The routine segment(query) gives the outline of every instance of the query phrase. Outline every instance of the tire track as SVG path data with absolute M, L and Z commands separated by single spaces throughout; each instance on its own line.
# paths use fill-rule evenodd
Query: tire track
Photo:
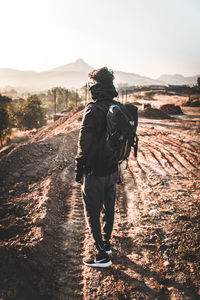
M 167 162 L 170 167 L 174 169 L 175 173 L 179 173 L 183 176 L 187 176 L 188 174 L 187 170 L 183 167 L 179 161 L 175 158 L 169 149 L 165 148 L 165 145 L 162 145 L 162 148 L 156 141 L 153 145 L 152 143 L 152 147 L 161 153 L 163 157 Z
M 158 166 L 159 170 L 158 172 L 154 163 L 150 162 L 150 164 L 145 156 L 141 157 L 139 152 L 138 158 L 136 160 L 134 157 L 132 152 L 130 155 L 128 164 L 129 168 L 129 172 L 130 176 L 134 179 L 135 192 L 134 193 L 138 196 L 134 198 L 137 198 L 141 203 L 145 203 L 149 201 L 153 196 L 154 191 L 153 188 L 163 182 L 169 177 L 168 173 L 164 172 L 160 172 L 160 165 Z
M 159 176 L 166 176 L 168 173 L 166 169 L 160 161 L 156 156 L 151 150 L 152 149 L 147 148 L 143 150 L 140 150 L 140 153 L 142 153 L 143 159 L 140 158 L 140 154 L 139 156 L 139 160 L 143 166 L 145 161 L 146 173 L 150 171 L 150 170 L 155 173 Z M 148 168 L 146 163 L 146 162 L 148 162 Z M 149 163 L 150 161 L 150 165 Z
M 170 175 L 173 174 L 177 173 L 177 171 L 173 166 L 171 163 L 166 157 L 163 152 L 159 151 L 159 149 L 154 147 L 149 147 L 151 152 L 152 152 L 153 156 L 157 157 L 158 160 L 160 164 L 160 166 L 161 164 L 166 173 Z
M 176 169 L 173 164 L 169 157 L 166 155 L 166 151 L 161 150 L 161 147 L 156 144 L 150 143 L 146 141 L 144 141 L 145 147 L 151 149 L 151 150 L 154 154 L 154 156 L 158 157 L 158 159 L 165 170 L 170 174 L 176 174 L 177 172 L 178 171 L 179 173 L 179 170 Z M 148 163 L 149 165 L 149 162 Z
M 145 141 L 143 141 L 144 148 L 141 144 L 142 149 L 139 153 L 138 157 L 140 162 L 137 166 L 141 169 L 142 175 L 146 174 L 145 175 L 148 181 L 149 176 L 154 172 L 157 177 L 160 175 L 164 177 L 168 174 L 172 174 L 176 175 L 179 174 L 185 177 L 191 176 L 198 178 L 199 174 L 198 160 L 196 160 L 196 164 L 191 163 L 191 157 L 187 152 L 187 160 L 185 155 L 180 154 L 176 147 L 170 148 L 172 149 L 167 150 L 167 145 L 163 143 L 160 147 L 158 147 L 159 143 L 151 140 L 151 144 Z M 141 160 L 140 154 L 142 154 L 142 158 Z M 152 186 L 154 185 L 149 184 Z
M 176 145 L 176 147 L 183 150 L 188 152 L 192 156 L 196 157 L 197 155 L 198 150 L 194 145 L 188 144 L 186 145 L 188 146 L 184 146 L 184 143 L 182 143 L 178 140 L 176 140 L 167 136 L 166 135 L 163 139 L 162 135 L 160 138 L 165 142 L 167 142 L 172 146 Z
M 182 168 L 186 169 L 188 172 L 189 173 L 194 176 L 197 177 L 197 174 L 193 171 L 196 171 L 198 168 L 194 165 L 191 164 L 190 161 L 186 160 L 182 155 L 175 151 L 171 151 L 171 156 L 173 156 L 175 160 L 176 159 L 182 166 Z
M 67 208 L 64 218 L 64 222 L 60 225 L 59 238 L 60 242 L 60 251 L 58 265 L 58 271 L 57 289 L 56 294 L 54 298 L 55 300 L 78 299 L 83 299 L 82 290 L 82 282 L 83 278 L 82 273 L 82 251 L 83 243 L 85 235 L 85 220 L 83 210 L 83 206 L 81 196 L 80 186 L 74 183 L 70 188 L 70 194 L 66 200 L 66 204 Z
M 165 143 L 167 146 L 170 145 L 169 148 L 174 155 L 175 153 L 178 157 L 178 161 L 180 159 L 182 161 L 183 165 L 186 164 L 187 164 L 187 167 L 191 169 L 192 168 L 199 169 L 198 166 L 198 162 L 199 154 L 191 151 L 187 152 L 185 152 L 183 151 L 185 150 L 180 147 L 176 146 L 175 147 L 176 143 L 172 144 L 171 142 L 170 144 L 168 143 L 166 144 L 166 142 L 163 138 L 163 143 L 157 142 L 160 146 L 162 148 Z M 193 160 L 194 162 L 194 163 L 192 162 Z M 196 161 L 196 165 L 195 163 Z
M 131 160 L 129 160 L 128 165 L 130 172 L 134 181 L 135 191 L 135 195 L 139 200 L 140 202 L 144 202 L 146 198 L 146 194 L 145 192 L 148 185 L 145 179 L 144 181 L 144 177 L 141 169 L 136 163 Z
M 141 218 L 140 217 L 140 206 L 142 202 L 140 195 L 141 194 L 138 189 L 138 186 L 132 173 L 129 166 L 130 165 L 130 161 L 127 169 L 125 169 L 122 175 L 123 177 L 123 182 L 124 184 L 122 189 L 118 188 L 118 193 L 117 200 L 117 202 L 119 198 L 123 200 L 120 201 L 123 201 L 124 205 L 126 205 L 126 209 L 124 209 L 124 213 L 127 220 L 130 224 L 130 228 L 136 220 Z M 134 179 L 134 184 L 133 182 Z

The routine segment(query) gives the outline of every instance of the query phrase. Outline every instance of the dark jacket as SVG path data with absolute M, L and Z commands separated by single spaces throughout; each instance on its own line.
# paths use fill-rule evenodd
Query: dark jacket
M 104 152 L 104 140 L 106 128 L 106 112 L 100 109 L 97 104 L 100 102 L 107 106 L 109 108 L 110 105 L 116 103 L 113 98 L 117 96 L 117 93 L 113 85 L 114 84 L 106 85 L 97 84 L 91 87 L 91 91 L 94 102 L 90 102 L 87 106 L 85 110 L 79 135 L 78 146 L 78 150 L 75 162 L 76 162 L 75 172 L 80 173 L 93 174 L 99 176 L 103 176 L 114 173 L 118 168 L 117 162 L 113 163 L 111 158 L 106 156 Z

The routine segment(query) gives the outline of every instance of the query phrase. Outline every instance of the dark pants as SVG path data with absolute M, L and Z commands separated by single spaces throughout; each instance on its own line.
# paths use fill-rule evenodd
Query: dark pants
M 118 171 L 109 175 L 103 176 L 98 176 L 90 175 L 84 176 L 82 187 L 82 194 L 89 223 L 90 228 L 97 247 L 98 249 L 98 245 L 103 246 L 100 219 L 100 215 L 102 211 L 103 215 L 103 223 L 104 240 L 110 241 L 109 240 L 112 232 L 114 219 L 114 212 L 116 189 L 116 185 L 118 178 Z

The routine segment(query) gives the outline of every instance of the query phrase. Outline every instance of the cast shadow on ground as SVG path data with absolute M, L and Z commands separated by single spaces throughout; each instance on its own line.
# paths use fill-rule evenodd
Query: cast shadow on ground
M 172 279 L 165 278 L 164 274 L 154 271 L 150 270 L 148 267 L 142 266 L 129 258 L 127 255 L 134 253 L 139 256 L 143 255 L 142 254 L 142 246 L 141 249 L 137 246 L 136 246 L 130 237 L 118 237 L 115 245 L 122 245 L 117 248 L 120 249 L 121 255 L 114 248 L 112 256 L 113 266 L 108 269 L 98 269 L 98 271 L 103 273 L 105 277 L 106 276 L 113 276 L 115 282 L 122 281 L 124 282 L 124 286 L 126 286 L 126 299 L 132 299 L 131 295 L 135 294 L 139 294 L 144 297 L 149 299 L 166 300 L 171 299 L 170 291 L 168 289 L 169 287 L 174 288 L 179 291 L 179 293 L 192 300 L 199 299 L 199 295 L 196 287 L 190 282 L 185 283 L 181 284 Z M 146 284 L 144 279 L 148 279 L 148 278 L 158 283 L 158 289 L 151 288 Z M 141 280 L 132 277 L 126 273 L 126 269 L 130 269 L 133 274 L 133 272 L 139 275 L 138 277 L 142 278 Z

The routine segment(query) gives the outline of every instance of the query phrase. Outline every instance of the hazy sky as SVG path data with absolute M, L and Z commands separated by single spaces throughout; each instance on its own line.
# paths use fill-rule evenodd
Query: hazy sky
M 83 58 L 88 64 L 95 68 L 105 65 L 115 70 L 127 71 L 156 78 L 162 74 L 169 74 L 180 73 L 187 76 L 200 74 L 200 0 L 69 0 L 0 0 L 0 36 L 1 40 L 0 55 L 0 68 L 14 68 L 24 70 L 31 70 L 42 71 L 72 62 L 79 58 Z

